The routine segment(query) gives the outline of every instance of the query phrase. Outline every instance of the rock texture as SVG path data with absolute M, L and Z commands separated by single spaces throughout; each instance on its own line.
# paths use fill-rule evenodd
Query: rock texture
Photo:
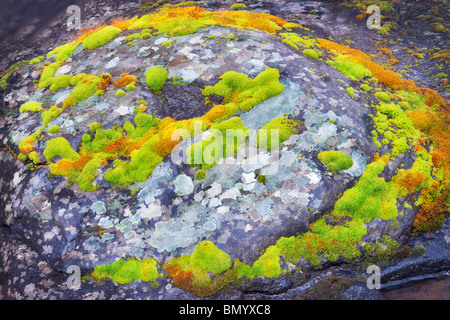
M 173 37 L 163 34 L 127 41 L 126 37 L 140 30 L 127 30 L 94 51 L 79 46 L 54 75 L 99 74 L 108 73 L 115 82 L 124 73 L 134 75 L 138 82 L 135 89 L 118 98 L 110 84 L 103 95 L 93 95 L 63 112 L 52 120 L 34 145 L 39 159 L 30 171 L 30 160 L 21 161 L 14 156 L 20 153 L 18 144 L 42 126 L 40 112 L 19 112 L 20 105 L 28 101 L 40 101 L 47 107 L 61 103 L 71 94 L 73 87 L 69 86 L 52 92 L 49 88 L 35 88 L 45 64 L 52 61 L 50 57 L 35 65 L 23 65 L 9 80 L 8 88 L 2 91 L 2 117 L 0 121 L 0 192 L 0 298 L 9 299 L 198 299 L 195 294 L 179 287 L 162 266 L 175 257 L 192 254 L 201 241 L 211 241 L 232 260 L 252 266 L 263 253 L 280 239 L 306 234 L 314 222 L 327 218 L 344 192 L 356 185 L 377 152 L 382 155 L 391 151 L 388 144 L 377 148 L 373 141 L 373 108 L 370 101 L 378 102 L 373 93 L 359 89 L 360 82 L 351 80 L 331 65 L 303 54 L 282 42 L 279 35 L 251 29 L 237 29 L 221 26 L 207 26 L 191 34 Z M 76 151 L 92 123 L 101 123 L 106 130 L 133 120 L 142 100 L 146 102 L 145 113 L 161 119 L 169 117 L 178 121 L 200 117 L 211 110 L 211 104 L 205 104 L 204 87 L 215 85 L 228 70 L 242 73 L 253 79 L 268 68 L 278 69 L 283 92 L 256 105 L 250 111 L 239 113 L 243 125 L 251 131 L 251 137 L 236 155 L 207 170 L 206 177 L 201 180 L 194 178 L 198 169 L 179 162 L 173 154 L 164 158 L 146 181 L 133 183 L 125 188 L 115 188 L 103 176 L 113 166 L 112 161 L 100 167 L 93 183 L 100 188 L 92 192 L 83 191 L 77 183 L 72 183 L 62 176 L 50 174 L 48 163 L 43 155 L 49 141 L 63 136 Z M 295 299 L 325 298 L 344 299 L 381 299 L 380 293 L 366 288 L 364 270 L 358 270 L 365 257 L 363 253 L 351 262 L 341 256 L 337 260 L 322 256 L 318 264 L 301 257 L 295 265 L 283 257 L 279 262 L 283 271 L 278 277 L 244 277 L 209 295 L 209 299 Z M 394 219 L 376 219 L 363 222 L 367 231 L 358 246 L 361 253 L 366 243 L 387 247 L 386 235 L 397 244 L 390 255 L 382 260 L 393 264 L 383 271 L 383 281 L 397 280 L 421 273 L 429 274 L 449 270 L 448 222 L 432 236 L 425 256 L 414 258 L 398 252 L 406 243 L 412 248 L 428 240 L 420 237 L 409 239 L 415 217 L 420 207 L 407 205 L 420 194 L 416 191 L 398 199 L 397 206 L 402 213 Z M 347 10 L 326 2 L 262 2 L 248 2 L 250 10 L 270 13 L 309 28 L 310 37 L 351 38 L 356 48 L 365 48 L 369 43 L 383 40 L 381 36 L 361 26 L 354 27 L 354 18 Z M 94 267 L 128 257 L 157 259 L 161 276 L 151 285 L 141 280 L 118 285 L 107 278 L 99 282 L 91 277 Z M 302 122 L 294 133 L 275 150 L 258 149 L 255 140 L 257 131 L 272 119 L 285 116 Z M 331 173 L 317 157 L 317 153 L 325 150 L 341 151 L 352 158 L 352 168 Z M 389 163 L 381 175 L 387 182 L 402 168 L 411 168 L 418 156 L 413 152 L 404 152 Z M 168 72 L 167 82 L 158 94 L 146 87 L 145 71 L 154 66 L 163 66 Z M 70 265 L 80 268 L 84 280 L 77 291 L 67 286 Z M 310 289 L 318 282 L 318 288 L 328 285 L 343 291 L 336 295 L 318 294 Z M 229 8 L 228 4 L 209 1 L 197 3 L 207 9 Z M 177 152 L 181 153 L 205 134 L 181 143 Z M 110 11 L 111 17 L 119 12 L 132 9 L 119 6 Z M 221 97 L 211 95 L 212 105 L 221 103 Z M 424 73 L 416 70 L 410 77 L 415 80 Z M 60 132 L 50 133 L 48 128 L 58 126 Z M 353 96 L 347 92 L 348 86 L 356 89 Z M 263 183 L 256 180 L 259 175 L 267 177 Z M 399 58 L 402 53 L 395 47 L 394 55 Z

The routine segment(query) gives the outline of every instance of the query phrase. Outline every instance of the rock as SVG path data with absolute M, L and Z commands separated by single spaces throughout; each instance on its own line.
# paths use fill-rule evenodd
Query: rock
M 20 106 L 29 100 L 42 102 L 46 110 L 67 102 L 76 88 L 71 85 L 51 91 L 48 87 L 37 89 L 32 81 L 39 80 L 39 68 L 55 60 L 53 55 L 37 65 L 23 64 L 8 80 L 8 88 L 1 91 L 0 145 L 0 194 L 0 258 L 7 263 L 0 268 L 0 297 L 7 299 L 238 299 L 249 298 L 292 299 L 296 298 L 381 299 L 380 293 L 368 289 L 353 265 L 374 258 L 367 247 L 388 247 L 429 243 L 425 256 L 401 258 L 382 271 L 383 281 L 402 279 L 409 275 L 439 272 L 448 268 L 448 222 L 428 240 L 421 236 L 410 238 L 414 220 L 420 208 L 413 204 L 421 193 L 420 188 L 392 200 L 390 192 L 377 193 L 375 184 L 387 192 L 403 170 L 409 170 L 416 162 L 419 148 L 409 143 L 403 152 L 384 163 L 384 155 L 392 152 L 392 143 L 375 146 L 373 117 L 378 114 L 369 101 L 378 102 L 372 92 L 359 91 L 360 81 L 350 79 L 326 61 L 331 58 L 325 47 L 316 46 L 320 59 L 314 59 L 280 39 L 277 34 L 298 31 L 308 35 L 299 42 L 336 35 L 354 35 L 355 47 L 369 47 L 368 30 L 353 27 L 353 16 L 335 14 L 336 4 L 262 1 L 251 6 L 289 20 L 295 14 L 308 29 L 296 28 L 268 33 L 256 28 L 231 28 L 210 25 L 180 36 L 169 36 L 163 33 L 127 41 L 125 37 L 141 30 L 124 30 L 113 40 L 93 50 L 78 46 L 68 60 L 56 70 L 55 75 L 110 74 L 111 81 L 100 82 L 89 97 L 60 110 L 32 143 L 38 159 L 19 160 L 18 156 L 28 144 L 20 144 L 44 126 L 43 111 L 19 112 Z M 235 153 L 204 169 L 207 175 L 196 175 L 200 168 L 183 162 L 191 143 L 210 140 L 212 128 L 176 144 L 172 134 L 175 127 L 192 130 L 190 120 L 213 114 L 223 105 L 237 104 L 241 96 L 259 102 L 247 110 L 245 106 L 232 115 L 241 120 L 249 135 Z M 141 280 L 119 285 L 108 279 L 93 281 L 95 267 L 124 259 L 142 261 L 148 257 L 159 262 L 154 285 Z M 222 274 L 202 270 L 192 257 L 205 241 L 211 241 L 233 264 Z M 258 130 L 277 117 L 295 123 L 276 149 L 258 147 Z M 229 97 L 222 81 L 230 70 L 237 77 L 270 80 L 266 70 L 276 70 L 277 80 L 261 91 L 238 89 Z M 181 268 L 189 276 L 211 277 L 212 283 L 225 283 L 232 277 L 227 288 L 196 287 L 179 280 L 168 265 L 182 255 L 192 255 Z M 318 158 L 318 152 L 339 150 L 352 158 L 353 166 L 345 170 L 331 172 Z M 145 71 L 154 66 L 163 67 L 167 72 L 160 90 L 151 90 Z M 79 268 L 87 279 L 78 290 L 71 290 L 66 283 L 71 265 Z M 119 98 L 114 84 L 127 72 L 136 86 Z M 48 141 L 61 137 L 68 141 L 54 150 L 55 155 L 51 161 Z M 104 18 L 115 15 L 120 11 L 131 15 L 132 8 L 112 6 Z M 353 201 L 361 200 L 367 190 L 373 191 L 357 208 L 351 202 L 342 204 L 345 193 Z M 223 3 L 199 2 L 208 10 L 222 8 Z M 338 287 L 336 295 L 316 291 L 325 286 Z M 327 29 L 325 24 L 339 20 L 343 26 Z M 383 216 L 357 216 L 371 213 L 379 206 Z M 266 98 L 278 86 L 284 88 L 279 94 Z M 384 166 L 379 173 L 364 180 L 378 166 Z M 355 88 L 354 97 L 347 94 L 346 87 Z M 374 88 L 388 90 L 380 84 L 371 83 Z M 58 132 L 51 133 L 49 127 L 60 127 Z M 91 3 L 93 13 L 101 4 Z

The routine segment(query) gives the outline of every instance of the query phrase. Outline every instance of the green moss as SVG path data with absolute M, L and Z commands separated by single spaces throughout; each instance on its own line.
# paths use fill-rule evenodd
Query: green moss
M 146 282 L 155 282 L 159 276 L 157 266 L 157 261 L 152 258 L 147 258 L 140 260 L 133 258 L 126 260 L 119 260 L 111 264 L 101 265 L 95 267 L 93 272 L 91 275 L 98 281 L 105 278 L 108 278 L 119 284 L 128 284 L 134 281 L 140 280 Z
M 195 250 L 190 256 L 190 263 L 189 263 L 192 268 L 198 268 L 205 272 L 209 272 L 215 275 L 222 273 L 229 269 L 231 266 L 231 258 L 227 253 L 222 251 L 217 248 L 213 242 L 209 241 L 202 241 L 197 245 Z
M 51 79 L 62 64 L 62 62 L 55 62 L 51 64 L 50 64 L 44 68 L 41 74 L 40 80 L 38 84 L 38 88 L 44 88 L 51 84 Z
M 196 171 L 195 175 L 195 179 L 197 180 L 201 180 L 205 179 L 207 175 L 207 171 L 203 169 L 200 169 Z
M 411 255 L 415 257 L 421 256 L 422 255 L 426 253 L 426 249 L 424 247 L 420 246 L 418 246 L 414 247 L 411 251 Z
M 203 23 L 195 19 L 187 18 L 180 19 L 161 23 L 160 23 L 155 26 L 159 33 L 165 34 L 172 37 L 178 36 L 182 36 L 194 33 L 200 28 L 205 27 Z
M 115 97 L 123 97 L 125 95 L 125 91 L 124 91 L 120 89 L 118 90 L 117 90 L 115 95 L 117 96 Z
M 371 90 L 371 87 L 369 85 L 365 84 L 361 84 L 360 88 L 365 91 L 368 92 L 372 91 Z
M 231 11 L 232 10 L 243 10 L 247 9 L 247 5 L 246 5 L 243 3 L 236 3 L 230 6 Z
M 328 170 L 335 172 L 348 169 L 352 167 L 353 163 L 352 159 L 347 155 L 339 151 L 323 151 L 318 154 L 318 159 L 326 165 Z
M 278 277 L 281 273 L 281 269 L 279 261 L 280 260 L 281 250 L 278 246 L 269 246 L 263 254 L 254 262 L 252 266 L 249 266 L 243 263 L 237 264 L 238 278 L 246 277 L 251 278 L 262 276 L 269 278 L 274 278 Z
M 203 91 L 204 95 L 207 96 L 214 94 L 224 97 L 223 103 L 228 108 L 229 112 L 225 117 L 233 115 L 239 110 L 246 111 L 250 110 L 259 103 L 266 100 L 271 97 L 278 95 L 284 90 L 283 84 L 279 82 L 279 70 L 272 68 L 267 68 L 253 79 L 247 77 L 245 74 L 232 71 L 228 71 L 221 76 L 219 82 L 213 86 L 206 86 Z
M 131 84 L 128 84 L 125 88 L 126 91 L 131 91 L 135 89 L 136 88 L 135 84 L 129 83 Z
M 25 65 L 30 61 L 26 60 L 21 60 L 23 61 L 20 61 L 11 65 L 7 71 L 2 73 L 2 76 L 0 80 L 0 84 L 4 91 L 5 90 L 6 90 L 8 86 L 8 80 L 14 72 L 15 72 L 20 68 Z
M 390 97 L 388 93 L 386 92 L 376 92 L 374 95 L 379 99 L 385 102 L 390 102 Z
M 84 49 L 93 50 L 101 46 L 102 46 L 116 37 L 122 30 L 113 26 L 106 26 L 85 38 L 83 42 L 83 47 Z
M 43 61 L 44 61 L 45 57 L 44 56 L 41 56 L 37 57 L 29 61 L 29 64 L 32 65 L 39 63 Z
M 346 87 L 346 92 L 352 97 L 353 97 L 355 92 L 354 88 L 350 87 L 348 87 L 347 89 Z
M 111 76 L 108 74 L 102 74 L 98 76 L 97 75 L 80 73 L 75 76 L 73 76 L 70 82 L 70 85 L 75 87 L 68 97 L 63 103 L 63 108 L 65 108 L 76 105 L 78 103 L 87 99 L 96 93 L 103 84 L 108 84 L 111 80 Z
M 60 127 L 58 126 L 53 126 L 47 130 L 49 131 L 47 132 L 52 133 L 56 133 L 60 132 Z
M 59 62 L 63 62 L 69 58 L 73 53 L 75 51 L 79 44 L 78 42 L 70 42 L 56 48 L 48 53 L 47 56 L 48 57 L 55 55 L 54 57 L 55 61 Z
M 265 175 L 261 174 L 259 176 L 258 174 L 257 180 L 256 178 L 257 182 L 264 184 L 266 180 L 267 179 Z
M 297 50 L 299 50 L 298 46 L 300 46 L 304 48 L 311 48 L 317 45 L 317 41 L 313 38 L 310 38 L 306 36 L 302 36 L 296 33 L 280 33 L 279 35 L 283 38 L 284 38 L 282 41 L 287 44 L 291 46 Z
M 60 76 L 54 77 L 49 79 L 46 83 L 46 84 L 50 85 L 50 90 L 53 92 L 61 88 L 65 88 L 68 86 L 70 86 L 71 82 L 73 76 L 69 75 L 62 75 Z
M 257 147 L 269 150 L 279 148 L 280 144 L 289 139 L 291 135 L 298 132 L 293 128 L 301 124 L 301 121 L 292 120 L 282 117 L 278 117 L 273 119 L 265 125 L 258 131 L 257 138 Z M 278 136 L 278 139 L 275 137 Z
M 64 111 L 56 106 L 53 106 L 46 110 L 41 113 L 41 118 L 43 121 L 43 125 L 46 126 Z
M 56 138 L 51 140 L 47 142 L 46 148 L 43 153 L 44 157 L 50 162 L 55 156 L 59 156 L 62 158 L 66 158 L 75 161 L 81 156 L 77 152 L 73 150 L 69 142 L 65 138 L 61 137 Z
M 38 112 L 43 110 L 42 105 L 43 103 L 33 101 L 29 101 L 29 102 L 22 104 L 19 110 L 20 113 L 27 112 Z
M 232 33 L 227 36 L 228 39 L 232 39 L 235 38 L 235 35 Z
M 157 66 L 150 68 L 145 72 L 146 82 L 149 87 L 155 92 L 160 90 L 164 85 L 168 76 L 168 71 L 162 67 L 160 66 Z
M 92 159 L 85 165 L 82 171 L 78 177 L 76 179 L 77 184 L 78 182 L 79 187 L 82 191 L 89 192 L 96 191 L 99 187 L 100 186 L 93 185 L 93 180 L 94 181 L 98 174 L 97 170 L 101 167 L 102 163 L 102 159 Z
M 347 60 L 347 56 L 339 55 L 332 61 L 327 62 L 346 76 L 352 79 L 357 80 L 373 76 L 372 72 L 360 64 Z
M 136 39 L 140 39 L 141 37 L 141 33 L 133 33 L 135 34 L 131 34 L 127 36 L 124 40 L 125 41 L 131 41 Z
M 315 49 L 306 49 L 302 51 L 303 54 L 317 60 L 318 58 L 319 60 L 319 55 L 317 50 Z
M 242 125 L 242 119 L 237 117 L 233 117 L 229 119 L 212 125 L 211 128 L 212 135 L 207 139 L 191 145 L 186 152 L 189 163 L 188 164 L 192 166 L 202 166 L 203 169 L 208 169 L 214 167 L 220 159 L 233 156 L 249 137 L 249 129 Z
M 95 122 L 93 123 L 89 126 L 89 131 L 92 133 L 97 131 L 97 130 L 102 128 L 103 126 L 102 124 Z

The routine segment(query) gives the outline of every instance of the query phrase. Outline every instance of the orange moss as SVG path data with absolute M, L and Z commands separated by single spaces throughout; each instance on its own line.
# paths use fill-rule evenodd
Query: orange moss
M 36 141 L 36 137 L 34 135 L 30 135 L 22 140 L 19 146 L 19 149 L 22 154 L 27 154 L 32 152 L 33 150 L 34 152 L 34 142 Z
M 380 51 L 384 54 L 388 56 L 390 58 L 394 57 L 393 56 L 392 52 L 390 52 L 392 51 L 386 48 L 382 48 L 377 50 Z
M 221 118 L 229 114 L 230 111 L 229 110 L 225 105 L 216 105 L 207 112 L 206 114 L 201 117 L 201 119 L 208 122 L 208 123 L 212 123 Z
M 128 74 L 129 73 L 123 73 L 119 76 L 121 77 L 113 83 L 114 87 L 114 88 L 118 88 L 123 87 L 129 84 L 138 84 L 138 81 L 136 76 Z

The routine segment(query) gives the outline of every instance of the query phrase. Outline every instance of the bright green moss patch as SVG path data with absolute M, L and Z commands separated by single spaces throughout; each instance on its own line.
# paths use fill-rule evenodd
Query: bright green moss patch
M 43 61 L 44 61 L 45 57 L 44 56 L 41 56 L 37 57 L 29 61 L 29 64 L 32 65 L 39 63 Z
M 258 176 L 256 180 L 258 180 L 256 181 L 263 184 L 265 183 L 267 178 L 266 175 L 261 174 L 259 175 Z
M 207 26 L 198 20 L 189 18 L 184 18 L 180 19 L 166 22 L 160 23 L 155 26 L 159 33 L 165 34 L 172 37 L 178 36 L 182 36 L 190 34 L 197 32 L 198 29 Z
M 53 106 L 48 109 L 49 110 L 44 110 L 41 114 L 41 118 L 43 121 L 44 128 L 46 126 L 64 111 L 56 106 Z
M 281 255 L 281 251 L 280 247 L 276 246 L 269 246 L 263 254 L 254 262 L 252 266 L 249 266 L 243 263 L 238 263 L 236 267 L 238 274 L 238 278 L 246 277 L 251 278 L 262 276 L 269 278 L 274 278 L 278 277 L 281 273 L 281 269 L 279 261 Z
M 371 87 L 367 84 L 361 84 L 360 88 L 365 91 L 368 92 L 372 91 L 371 90 Z
M 62 64 L 62 62 L 55 62 L 51 64 L 50 64 L 44 68 L 41 74 L 40 80 L 38 84 L 38 88 L 44 88 L 51 84 L 51 79 Z
M 65 138 L 61 137 L 56 138 L 51 140 L 47 142 L 46 148 L 43 153 L 44 157 L 50 162 L 55 156 L 59 156 L 62 158 L 66 158 L 75 161 L 81 156 L 77 152 L 73 150 L 69 143 Z
M 296 120 L 292 120 L 282 117 L 278 117 L 273 119 L 265 125 L 258 131 L 257 138 L 257 144 L 259 148 L 264 148 L 270 150 L 278 148 L 280 144 L 289 139 L 291 135 L 298 132 L 293 128 L 301 124 L 301 122 Z
M 316 60 L 319 59 L 319 55 L 317 50 L 315 49 L 306 49 L 302 51 L 303 54 L 312 58 Z
M 71 81 L 73 76 L 69 75 L 63 75 L 55 77 L 49 79 L 46 83 L 50 85 L 50 90 L 53 92 L 61 88 L 66 88 L 66 87 L 71 85 Z
M 302 36 L 296 33 L 280 33 L 279 35 L 283 38 L 284 38 L 282 41 L 291 46 L 297 50 L 299 50 L 298 46 L 300 46 L 304 48 L 311 48 L 315 46 L 316 46 L 317 42 L 314 38 L 310 38 L 306 36 Z
M 129 84 L 125 87 L 126 92 L 127 91 L 131 91 L 135 89 L 136 88 L 135 84 L 131 83 Z
M 377 98 L 385 102 L 390 102 L 390 97 L 388 93 L 386 92 L 376 92 L 375 95 Z
M 348 87 L 347 89 L 346 87 L 346 92 L 352 97 L 353 97 L 355 92 L 354 88 L 350 87 Z
M 224 97 L 223 103 L 228 108 L 229 112 L 228 116 L 233 115 L 239 110 L 246 111 L 250 110 L 259 103 L 266 100 L 271 97 L 278 95 L 284 90 L 283 84 L 279 82 L 279 70 L 272 68 L 267 68 L 253 79 L 249 78 L 244 74 L 233 71 L 229 71 L 223 74 L 220 78 L 221 80 L 213 86 L 206 86 L 203 91 L 204 95 L 207 96 L 214 94 Z
M 52 133 L 56 133 L 60 132 L 60 127 L 58 126 L 53 126 L 47 130 L 49 131 L 47 132 Z
M 93 95 L 97 93 L 97 91 L 102 89 L 111 82 L 111 75 L 107 74 L 102 74 L 98 76 L 97 75 L 80 73 L 72 77 L 70 81 L 70 85 L 75 87 L 68 97 L 63 103 L 63 108 L 73 106 L 82 101 L 87 99 Z
M 29 102 L 22 104 L 19 110 L 20 113 L 27 112 L 38 112 L 43 110 L 42 105 L 43 103 L 33 101 L 29 101 Z
M 373 73 L 369 70 L 361 65 L 347 60 L 346 56 L 340 55 L 332 61 L 328 61 L 328 63 L 338 70 L 343 74 L 351 79 L 355 80 L 362 79 L 368 77 L 372 77 Z
M 149 87 L 155 92 L 160 90 L 164 85 L 168 76 L 168 71 L 162 67 L 160 66 L 157 66 L 150 68 L 145 72 L 146 82 Z
M 220 159 L 233 156 L 249 137 L 249 130 L 242 125 L 242 119 L 237 117 L 233 117 L 225 121 L 211 125 L 211 129 L 212 135 L 197 143 L 191 145 L 186 152 L 189 166 L 202 166 L 203 169 L 209 169 L 215 166 Z
M 125 95 L 125 91 L 124 91 L 120 89 L 118 90 L 117 90 L 115 95 L 118 97 L 123 97 Z
M 93 50 L 101 46 L 102 46 L 116 37 L 122 30 L 113 26 L 107 26 L 103 28 L 102 28 L 84 39 L 83 44 L 83 48 L 90 50 Z
M 108 278 L 119 284 L 128 284 L 134 281 L 139 280 L 146 282 L 154 282 L 160 275 L 157 268 L 157 261 L 152 258 L 147 258 L 140 260 L 134 258 L 126 260 L 119 260 L 111 264 L 101 265 L 95 267 L 93 273 L 91 274 L 97 281 Z
M 318 159 L 326 165 L 328 170 L 335 172 L 348 169 L 352 167 L 353 163 L 352 158 L 347 155 L 339 151 L 323 151 L 318 154 Z
M 76 179 L 77 184 L 78 183 L 79 187 L 82 191 L 89 192 L 95 191 L 100 187 L 93 184 L 93 183 L 98 174 L 97 170 L 101 167 L 102 163 L 102 159 L 92 159 L 85 165 L 82 171 Z
M 140 39 L 141 37 L 141 33 L 133 33 L 135 34 L 131 34 L 127 36 L 124 40 L 125 41 L 131 41 L 136 39 Z
M 167 47 L 173 44 L 173 41 L 165 41 L 162 45 L 163 47 Z

